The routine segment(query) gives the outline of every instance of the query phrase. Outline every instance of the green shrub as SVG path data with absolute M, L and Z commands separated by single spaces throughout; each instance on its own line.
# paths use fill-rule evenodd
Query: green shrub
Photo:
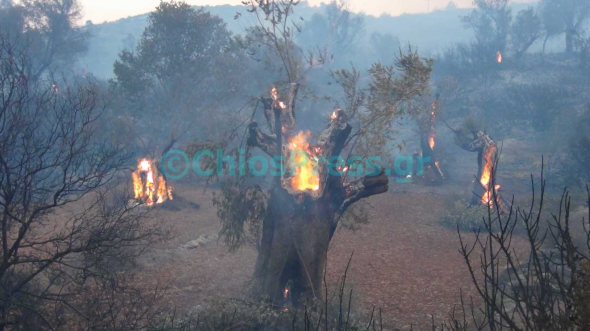
M 484 229 L 484 218 L 488 216 L 488 210 L 485 205 L 471 206 L 466 200 L 460 200 L 455 202 L 453 206 L 446 211 L 442 222 L 444 226 L 454 229 L 458 226 L 461 231 L 471 231 L 480 229 Z

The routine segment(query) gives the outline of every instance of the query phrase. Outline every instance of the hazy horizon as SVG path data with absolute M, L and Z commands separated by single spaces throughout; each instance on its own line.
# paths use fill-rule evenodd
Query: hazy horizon
M 355 12 L 363 12 L 368 15 L 379 16 L 385 14 L 396 16 L 404 14 L 425 13 L 444 8 L 448 6 L 450 2 L 454 2 L 456 6 L 462 8 L 473 7 L 473 0 L 416 0 L 412 1 L 402 0 L 372 0 L 368 1 L 356 0 L 349 0 L 350 8 Z M 105 21 L 114 21 L 122 18 L 144 14 L 153 10 L 161 0 L 128 0 L 123 2 L 115 0 L 79 0 L 83 8 L 83 22 L 90 20 L 96 23 L 101 23 Z M 200 6 L 241 5 L 242 0 L 185 0 L 189 4 Z M 324 3 L 330 3 L 326 0 L 308 0 L 307 2 L 313 6 L 318 6 Z M 535 2 L 538 0 L 520 0 L 521 3 Z

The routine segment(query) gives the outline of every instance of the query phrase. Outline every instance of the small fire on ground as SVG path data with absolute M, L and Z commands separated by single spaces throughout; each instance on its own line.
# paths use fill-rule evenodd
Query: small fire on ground
M 291 152 L 291 157 L 295 156 L 295 160 L 290 160 L 296 165 L 295 172 L 291 179 L 291 186 L 298 191 L 303 191 L 307 190 L 318 191 L 320 186 L 320 180 L 317 166 L 318 156 L 321 151 L 320 147 L 311 148 L 307 140 L 311 135 L 311 132 L 307 131 L 301 131 L 296 136 L 292 137 L 289 141 L 288 147 Z
M 168 186 L 163 176 L 158 174 L 157 170 L 153 165 L 151 161 L 146 159 L 142 159 L 138 161 L 137 170 L 132 173 L 134 188 L 135 199 L 144 202 L 146 205 L 151 206 L 155 204 L 160 204 L 168 200 L 173 200 L 172 187 Z

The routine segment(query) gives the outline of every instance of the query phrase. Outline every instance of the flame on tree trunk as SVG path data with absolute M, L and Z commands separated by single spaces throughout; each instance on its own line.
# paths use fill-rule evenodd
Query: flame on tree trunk
M 328 247 L 336 229 L 340 216 L 355 202 L 369 196 L 383 193 L 388 190 L 388 177 L 383 173 L 351 182 L 345 182 L 345 176 L 330 175 L 326 166 L 317 161 L 340 155 L 350 134 L 352 129 L 340 111 L 335 112 L 330 123 L 314 146 L 308 142 L 309 135 L 306 131 L 295 135 L 291 134 L 295 123 L 294 105 L 298 89 L 298 84 L 292 84 L 289 93 L 289 101 L 285 104 L 279 101 L 278 94 L 274 88 L 269 99 L 262 98 L 267 122 L 272 134 L 263 133 L 256 122 L 249 123 L 248 146 L 259 148 L 272 157 L 282 156 L 285 160 L 289 160 L 294 169 L 286 165 L 285 174 L 281 177 L 276 177 L 270 190 L 267 213 L 263 221 L 262 237 L 255 268 L 252 292 L 261 299 L 271 300 L 275 305 L 282 305 L 286 302 L 285 289 L 289 290 L 289 299 L 292 304 L 298 305 L 320 294 Z M 302 164 L 297 157 L 308 158 L 308 163 Z M 283 134 L 286 141 L 288 146 L 283 146 Z M 341 167 L 342 175 L 348 169 Z
M 479 171 L 478 175 L 479 183 L 475 182 L 475 186 L 479 186 L 479 192 L 481 192 L 480 199 L 481 203 L 488 205 L 492 208 L 493 206 L 493 196 L 495 191 L 496 195 L 501 186 L 490 182 L 497 153 L 497 147 L 495 143 L 488 146 L 478 154 L 478 159 Z M 472 204 L 476 204 L 477 197 L 475 194 L 472 200 Z
M 494 196 L 496 196 L 496 200 L 500 208 L 504 211 L 505 206 L 498 192 L 501 187 L 490 180 L 494 177 L 491 173 L 495 171 L 495 166 L 497 163 L 498 153 L 497 144 L 493 141 L 489 135 L 482 131 L 472 132 L 474 139 L 466 139 L 465 134 L 460 130 L 456 130 L 446 124 L 455 134 L 457 138 L 456 143 L 463 149 L 470 152 L 478 152 L 478 172 L 473 187 L 473 196 L 470 204 L 473 206 L 483 204 L 493 208 L 494 204 Z
M 430 161 L 426 162 L 427 166 L 426 170 L 431 170 L 437 182 L 443 181 L 445 177 L 440 167 L 439 161 L 437 160 L 435 151 L 436 141 L 436 129 L 435 131 L 436 113 L 438 104 L 438 100 L 432 103 L 431 109 L 428 114 L 427 119 L 422 121 L 421 143 L 422 157 Z

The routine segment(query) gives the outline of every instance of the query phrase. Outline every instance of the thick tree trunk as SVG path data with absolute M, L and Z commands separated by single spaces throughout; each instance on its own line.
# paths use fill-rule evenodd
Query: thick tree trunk
M 291 180 L 293 173 L 288 172 L 274 180 L 270 192 L 267 213 L 263 222 L 262 237 L 254 273 L 252 292 L 258 299 L 270 300 L 274 305 L 281 306 L 287 304 L 300 305 L 310 299 L 320 296 L 329 243 L 337 227 L 338 220 L 350 205 L 363 198 L 388 191 L 388 179 L 383 172 L 377 176 L 367 177 L 351 182 L 345 182 L 345 177 L 330 174 L 325 164 L 317 164 L 317 174 L 319 184 L 316 190 L 306 189 L 301 191 L 293 186 Z M 298 86 L 292 84 L 287 106 L 279 101 L 277 96 L 273 96 L 274 100 L 264 99 L 265 115 L 273 136 L 262 132 L 255 121 L 249 125 L 248 146 L 257 147 L 273 157 L 280 155 L 289 161 L 290 151 L 283 143 L 282 136 L 288 139 L 295 124 L 294 107 Z M 331 157 L 340 155 L 351 132 L 351 127 L 339 112 L 313 146 L 308 148 L 307 155 L 328 161 Z
M 331 240 L 335 232 L 339 218 L 351 204 L 363 198 L 386 192 L 388 188 L 388 177 L 382 172 L 379 176 L 369 177 L 340 186 L 332 184 L 330 190 L 317 195 L 304 192 L 297 192 L 290 188 L 276 186 L 271 189 L 267 215 L 263 224 L 263 234 L 254 273 L 253 293 L 260 299 L 267 299 L 279 306 L 289 302 L 297 306 L 312 298 L 320 296 L 327 252 Z M 328 179 L 325 184 L 330 184 Z
M 277 305 L 283 305 L 287 299 L 295 305 L 317 296 L 321 293 L 322 278 L 326 260 L 326 254 L 333 232 L 335 212 L 330 205 L 321 200 L 315 200 L 309 194 L 293 195 L 287 190 L 281 187 L 275 187 L 271 192 L 268 214 L 264 222 L 264 230 L 261 248 L 258 255 L 254 277 L 254 291 L 263 297 L 271 300 Z

